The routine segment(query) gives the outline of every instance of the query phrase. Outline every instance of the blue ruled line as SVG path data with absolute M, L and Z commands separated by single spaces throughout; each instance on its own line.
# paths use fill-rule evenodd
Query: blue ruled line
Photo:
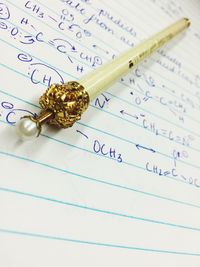
M 31 237 L 51 240 L 55 240 L 74 243 L 85 245 L 92 245 L 100 247 L 108 247 L 121 249 L 134 250 L 138 251 L 151 252 L 168 254 L 172 254 L 188 256 L 200 256 L 200 253 L 195 253 L 182 251 L 166 250 L 139 247 L 129 246 L 117 244 L 109 243 L 104 243 L 92 241 L 80 240 L 64 237 L 55 236 L 47 235 L 39 233 L 24 232 L 15 230 L 8 229 L 4 229 L 0 228 L 0 233 L 5 234 L 9 234 L 13 235 Z
M 0 191 L 12 193 L 23 196 L 30 197 L 37 199 L 43 200 L 69 206 L 82 209 L 87 210 L 94 212 L 101 213 L 108 215 L 116 216 L 134 220 L 137 220 L 149 223 L 152 223 L 166 226 L 171 227 L 180 228 L 182 229 L 195 231 L 200 232 L 200 228 L 198 228 L 190 226 L 183 225 L 162 221 L 152 219 L 141 217 L 136 216 L 127 214 L 124 213 L 111 211 L 97 208 L 95 208 L 79 204 L 60 200 L 49 197 L 47 197 L 26 192 L 22 192 L 17 190 L 5 188 L 0 187 Z

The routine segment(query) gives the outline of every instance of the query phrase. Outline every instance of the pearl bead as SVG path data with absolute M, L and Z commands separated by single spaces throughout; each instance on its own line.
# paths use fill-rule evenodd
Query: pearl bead
M 37 137 L 39 133 L 39 130 L 36 123 L 30 119 L 28 118 L 23 118 L 17 122 L 16 127 L 17 132 L 20 138 L 20 139 L 25 140 L 30 140 Z

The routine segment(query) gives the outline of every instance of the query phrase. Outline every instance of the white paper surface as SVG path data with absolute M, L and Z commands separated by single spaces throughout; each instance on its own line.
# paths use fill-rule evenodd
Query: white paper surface
M 0 183 L 0 266 L 8 267 L 47 266 L 71 267 L 86 266 L 170 266 L 195 267 L 200 265 L 200 166 L 199 162 L 200 144 L 200 28 L 200 1 L 166 1 L 150 0 L 134 1 L 60 0 L 50 1 L 41 0 L 27 1 L 0 1 L 0 61 L 1 65 L 0 78 L 0 164 L 1 168 Z M 83 75 L 182 17 L 190 17 L 192 24 L 189 29 L 160 50 L 107 91 L 95 99 L 81 119 L 71 129 L 63 130 L 47 128 L 42 136 L 33 142 L 20 142 L 15 133 L 15 124 L 21 116 L 39 112 L 38 99 L 49 84 L 78 79 Z

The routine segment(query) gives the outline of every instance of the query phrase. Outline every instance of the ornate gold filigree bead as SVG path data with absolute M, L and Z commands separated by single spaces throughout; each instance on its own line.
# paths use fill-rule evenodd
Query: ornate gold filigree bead
M 40 98 L 39 102 L 41 106 L 44 111 L 52 111 L 53 115 L 48 121 L 48 123 L 56 125 L 61 128 L 67 128 L 72 126 L 76 121 L 80 119 L 82 114 L 87 108 L 89 104 L 89 96 L 82 85 L 75 81 L 70 81 L 72 82 L 65 83 L 61 85 L 59 84 L 54 84 L 49 87 L 46 91 Z
M 40 98 L 39 103 L 42 108 L 41 113 L 36 117 L 26 116 L 21 119 L 17 125 L 17 131 L 21 139 L 26 140 L 30 140 L 35 137 L 38 137 L 41 132 L 42 124 L 46 123 L 55 125 L 61 128 L 67 128 L 72 126 L 75 122 L 81 118 L 82 113 L 86 110 L 88 106 L 90 101 L 89 94 L 87 93 L 82 85 L 75 81 L 71 81 L 63 84 L 52 84 Z

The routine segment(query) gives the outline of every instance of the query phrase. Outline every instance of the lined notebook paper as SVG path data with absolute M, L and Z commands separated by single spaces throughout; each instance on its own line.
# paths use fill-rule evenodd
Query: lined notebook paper
M 0 265 L 6 267 L 31 267 L 46 266 L 50 267 L 109 266 L 174 266 L 195 267 L 200 266 L 200 131 L 200 2 L 196 0 L 187 1 L 161 0 L 124 1 L 74 0 L 57 0 L 53 1 L 37 0 L 26 1 L 22 0 L 14 1 L 0 1 L 0 61 L 1 65 L 0 80 L 0 256 Z M 53 128 L 47 127 L 40 138 L 32 142 L 20 142 L 15 133 L 15 125 L 21 116 L 39 113 L 38 98 L 50 84 L 79 79 L 91 70 L 96 68 L 182 17 L 190 17 L 192 24 L 190 28 L 156 53 L 92 102 L 88 110 L 72 128 L 60 131 Z

